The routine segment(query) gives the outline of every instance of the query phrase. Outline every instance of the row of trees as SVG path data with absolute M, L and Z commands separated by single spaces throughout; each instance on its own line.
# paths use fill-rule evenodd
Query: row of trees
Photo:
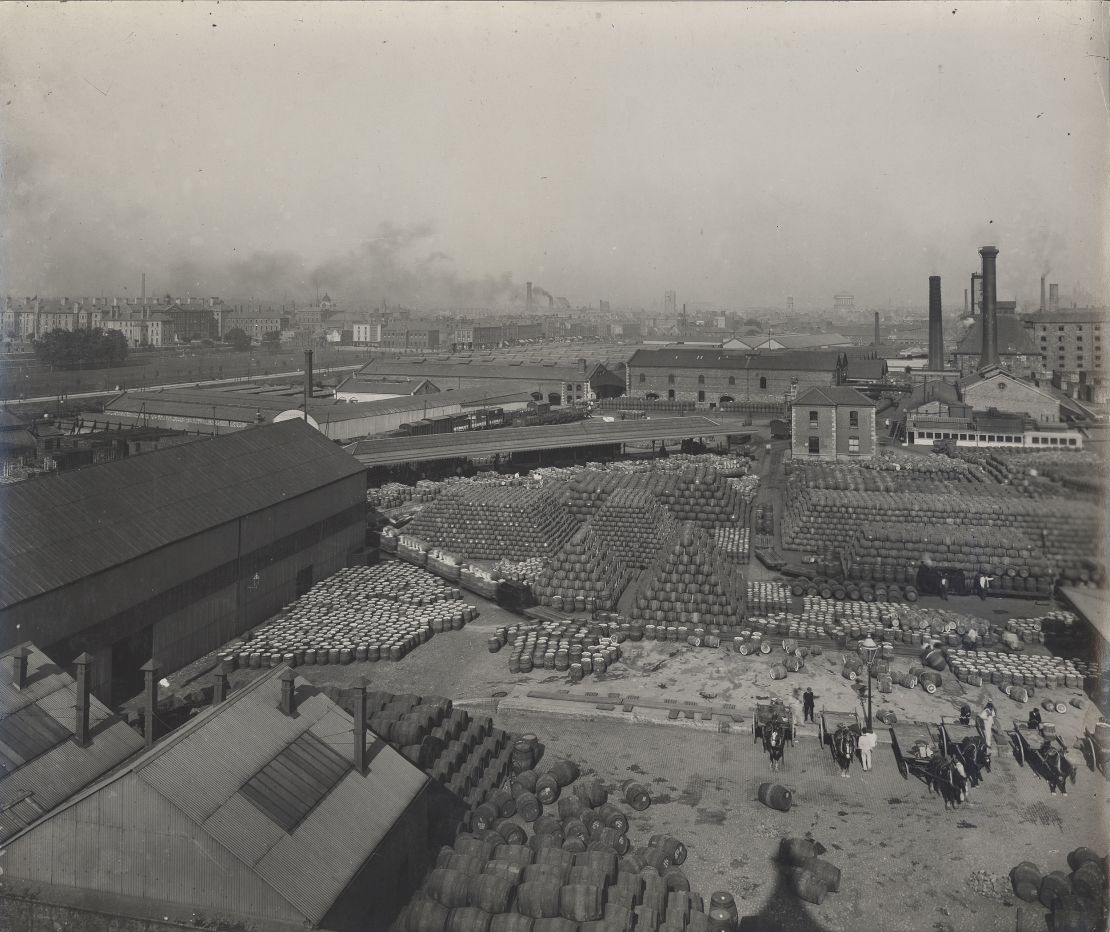
M 39 361 L 52 367 L 71 368 L 102 368 L 119 366 L 126 360 L 128 352 L 127 341 L 120 331 L 55 329 L 34 342 L 34 351 Z

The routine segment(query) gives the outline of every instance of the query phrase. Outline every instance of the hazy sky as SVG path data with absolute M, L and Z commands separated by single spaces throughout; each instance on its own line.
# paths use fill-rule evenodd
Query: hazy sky
M 854 292 L 857 305 L 926 301 L 928 275 L 943 275 L 945 304 L 960 305 L 981 244 L 999 245 L 999 296 L 1035 300 L 1042 270 L 1069 296 L 1077 284 L 1100 302 L 1108 301 L 1108 7 L 1081 2 L 846 4 L 182 4 L 114 3 L 0 5 L 0 211 L 0 292 L 47 295 L 136 294 L 143 269 L 151 289 L 275 300 L 312 297 L 317 284 L 350 306 L 389 301 L 474 305 L 519 294 L 527 279 L 578 304 L 661 304 L 663 290 L 727 307 L 770 305 L 827 306 L 836 291 Z

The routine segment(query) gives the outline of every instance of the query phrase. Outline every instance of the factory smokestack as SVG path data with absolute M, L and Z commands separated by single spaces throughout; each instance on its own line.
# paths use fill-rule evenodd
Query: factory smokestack
M 874 338 L 873 345 L 877 347 L 880 345 L 880 316 L 878 310 L 874 314 Z
M 928 361 L 929 369 L 933 371 L 939 371 L 943 369 L 944 357 L 941 289 L 941 276 L 929 276 L 929 324 Z
M 976 272 L 971 275 L 971 316 L 976 316 L 977 308 L 980 314 L 982 311 L 982 273 Z
M 1059 287 L 1057 283 L 1050 283 L 1048 286 L 1048 310 L 1052 313 L 1056 313 L 1059 309 Z
M 1040 305 L 1039 309 L 1041 313 L 1044 313 L 1046 309 L 1046 274 L 1043 274 L 1040 279 Z
M 527 281 L 526 284 L 526 310 L 530 312 L 533 306 L 533 285 L 531 281 Z
M 964 301 L 964 317 L 967 317 L 969 313 L 969 289 L 965 288 Z
M 304 418 L 307 424 L 309 417 L 309 404 L 312 393 L 313 371 L 313 350 L 305 350 L 305 357 L 304 401 Z
M 997 333 L 997 305 L 996 260 L 999 250 L 993 246 L 985 246 L 979 250 L 982 260 L 982 347 L 979 366 L 980 370 L 999 364 Z
M 144 271 L 141 276 L 141 300 L 143 305 L 147 304 L 146 303 L 146 275 Z

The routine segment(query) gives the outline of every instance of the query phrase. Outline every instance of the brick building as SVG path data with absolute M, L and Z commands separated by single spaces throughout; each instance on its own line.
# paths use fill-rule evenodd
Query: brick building
M 1102 325 L 1107 318 L 1106 309 L 1086 308 L 1042 312 L 1025 317 L 1023 323 L 1035 346 L 1039 351 L 1043 368 L 1053 373 L 1053 381 L 1069 394 L 1087 401 L 1105 401 L 1110 394 L 1106 390 L 1105 374 L 1108 357 L 1104 353 Z
M 791 407 L 791 458 L 821 460 L 854 460 L 874 457 L 878 447 L 876 432 L 875 402 L 850 387 L 840 386 L 834 388 L 816 387 L 807 389 L 798 396 Z
M 720 403 L 752 401 L 770 402 L 788 400 L 810 387 L 831 387 L 842 383 L 847 364 L 847 356 L 837 351 L 814 351 L 755 354 L 705 347 L 686 348 L 640 349 L 634 353 L 627 366 L 626 395 L 652 400 L 657 399 L 688 401 L 715 406 Z

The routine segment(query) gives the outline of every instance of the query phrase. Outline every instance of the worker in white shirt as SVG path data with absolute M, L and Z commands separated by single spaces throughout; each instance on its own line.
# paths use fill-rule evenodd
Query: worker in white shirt
M 858 748 L 860 752 L 862 765 L 864 771 L 870 771 L 872 768 L 872 752 L 877 743 L 877 737 L 873 731 L 868 730 L 863 732 L 858 740 Z

